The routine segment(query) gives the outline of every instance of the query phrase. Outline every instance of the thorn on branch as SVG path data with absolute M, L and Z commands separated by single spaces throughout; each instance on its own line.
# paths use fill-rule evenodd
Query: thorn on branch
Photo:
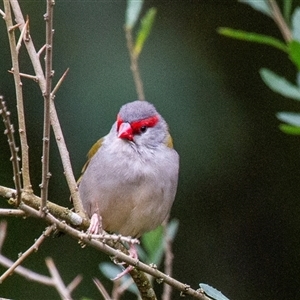
M 29 17 L 30 16 L 26 15 L 26 25 L 27 23 L 25 34 L 25 39 L 24 37 L 25 42 L 29 42 L 30 40 L 30 30 L 29 21 Z
M 5 12 L 0 9 L 0 14 L 2 15 L 3 19 L 6 17 L 6 14 L 4 13 Z
M 21 26 L 21 23 L 18 23 L 12 26 L 8 29 L 8 32 L 10 32 L 20 27 L 18 26 Z
M 41 54 L 42 54 L 46 47 L 46 43 L 45 45 L 43 45 L 37 53 L 37 55 L 39 58 Z
M 28 18 L 25 24 L 25 25 L 21 31 L 21 32 L 18 42 L 16 46 L 17 53 L 19 53 L 19 50 L 21 46 L 24 35 L 26 34 L 27 28 L 29 22 Z
M 8 111 L 2 96 L 0 96 L 0 113 L 2 116 L 2 118 L 6 128 L 4 132 L 7 135 L 8 141 L 9 146 L 11 154 L 11 158 L 13 169 L 13 177 L 15 185 L 17 198 L 16 196 L 16 206 L 19 206 L 21 199 L 22 186 L 21 181 L 21 175 L 19 163 L 20 159 L 17 154 L 19 149 L 16 145 L 14 137 L 14 130 L 13 126 L 10 121 L 10 112 Z
M 63 74 L 59 80 L 51 93 L 51 98 L 54 99 L 55 95 L 62 83 L 65 79 L 69 71 L 69 68 L 67 68 L 65 72 Z

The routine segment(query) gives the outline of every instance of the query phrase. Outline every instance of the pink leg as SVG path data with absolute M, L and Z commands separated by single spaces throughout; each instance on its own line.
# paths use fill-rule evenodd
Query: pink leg
M 100 229 L 102 224 L 101 219 L 97 213 L 94 213 L 91 218 L 90 223 L 90 225 L 87 231 L 88 234 L 99 234 L 100 230 L 98 229 Z
M 134 267 L 130 265 L 126 268 L 114 278 L 111 280 L 116 280 L 121 278 L 122 277 L 127 274 L 134 269 Z M 129 252 L 129 256 L 130 256 L 135 259 L 138 259 L 138 254 L 136 249 L 134 245 L 132 243 L 130 246 Z

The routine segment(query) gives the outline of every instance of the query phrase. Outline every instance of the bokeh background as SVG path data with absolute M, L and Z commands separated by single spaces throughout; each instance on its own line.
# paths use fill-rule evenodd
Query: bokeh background
M 235 0 L 177 1 L 149 1 L 145 5 L 145 9 L 154 6 L 158 9 L 157 18 L 152 32 L 140 58 L 140 66 L 147 100 L 153 103 L 169 123 L 176 147 L 181 157 L 181 168 L 178 192 L 171 216 L 181 222 L 174 246 L 174 277 L 196 288 L 201 281 L 216 287 L 232 300 L 269 299 L 298 299 L 300 295 L 300 217 L 300 162 L 299 158 L 300 138 L 280 133 L 275 115 L 279 111 L 299 111 L 299 103 L 276 95 L 263 84 L 258 72 L 261 67 L 266 67 L 291 80 L 295 79 L 296 71 L 286 56 L 277 50 L 265 46 L 228 39 L 217 34 L 217 27 L 224 26 L 281 37 L 272 19 Z M 109 130 L 121 105 L 136 98 L 123 29 L 126 1 L 72 1 L 60 0 L 55 5 L 54 65 L 56 82 L 66 68 L 70 67 L 69 75 L 57 94 L 56 105 L 70 153 L 75 174 L 79 175 L 89 147 Z M 84 296 L 99 300 L 99 294 L 92 282 L 92 277 L 103 279 L 98 268 L 98 263 L 109 259 L 90 248 L 81 249 L 75 241 L 66 236 L 56 239 L 49 238 L 23 265 L 29 268 L 47 275 L 44 258 L 50 256 L 54 259 L 65 282 L 69 282 L 79 273 L 85 278 L 74 294 L 75 300 Z M 43 102 L 38 86 L 25 78 L 23 83 L 32 174 L 35 193 L 40 194 L 38 186 L 41 180 L 41 154 Z M 8 218 L 8 235 L 2 251 L 8 257 L 15 260 L 19 252 L 25 251 L 42 232 L 44 224 L 37 220 Z M 17 275 L 13 275 L 0 285 L 0 296 L 15 299 L 59 299 L 54 289 L 31 283 Z M 4 20 L 0 22 L 0 90 L 12 112 L 15 125 L 15 98 L 12 77 L 6 72 L 11 66 Z M 52 174 L 49 198 L 61 205 L 70 206 L 69 195 L 57 149 L 53 138 L 50 170 Z M 44 23 L 45 1 L 23 1 L 21 5 L 24 14 L 30 15 L 30 31 L 38 50 L 44 43 Z M 0 136 L 0 185 L 13 186 L 9 151 L 4 134 Z M 26 52 L 21 49 L 21 71 L 33 73 Z M 8 207 L 4 199 L 0 199 L 2 207 Z M 179 299 L 179 292 L 174 292 L 173 299 Z M 1 274 L 5 269 L 0 267 Z

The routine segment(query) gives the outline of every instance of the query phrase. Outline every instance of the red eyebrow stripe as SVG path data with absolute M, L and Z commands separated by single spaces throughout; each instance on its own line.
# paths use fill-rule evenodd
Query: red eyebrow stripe
M 142 120 L 131 122 L 130 124 L 132 129 L 134 133 L 136 133 L 140 132 L 140 128 L 145 126 L 146 127 L 153 127 L 157 124 L 158 120 L 158 116 L 156 115 L 153 116 Z
M 134 133 L 138 133 L 141 127 L 145 126 L 148 127 L 152 127 L 156 125 L 159 119 L 157 115 L 154 115 L 154 116 L 144 119 L 136 121 L 130 123 L 132 129 Z M 120 125 L 124 122 L 122 118 L 118 115 L 117 118 L 117 130 L 119 130 Z

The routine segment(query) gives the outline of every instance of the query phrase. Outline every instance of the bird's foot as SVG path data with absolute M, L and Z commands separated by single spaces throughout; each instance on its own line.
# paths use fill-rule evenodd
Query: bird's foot
M 127 274 L 131 272 L 134 268 L 134 267 L 130 265 L 127 267 L 120 273 L 114 278 L 112 280 L 114 281 L 121 278 L 122 277 Z M 131 244 L 129 250 L 128 249 L 129 253 L 129 256 L 137 260 L 138 262 L 138 255 L 137 251 L 135 247 L 135 245 Z
M 90 225 L 87 231 L 88 234 L 99 234 L 102 230 L 102 220 L 100 216 L 96 213 L 94 213 L 91 218 L 90 221 Z

